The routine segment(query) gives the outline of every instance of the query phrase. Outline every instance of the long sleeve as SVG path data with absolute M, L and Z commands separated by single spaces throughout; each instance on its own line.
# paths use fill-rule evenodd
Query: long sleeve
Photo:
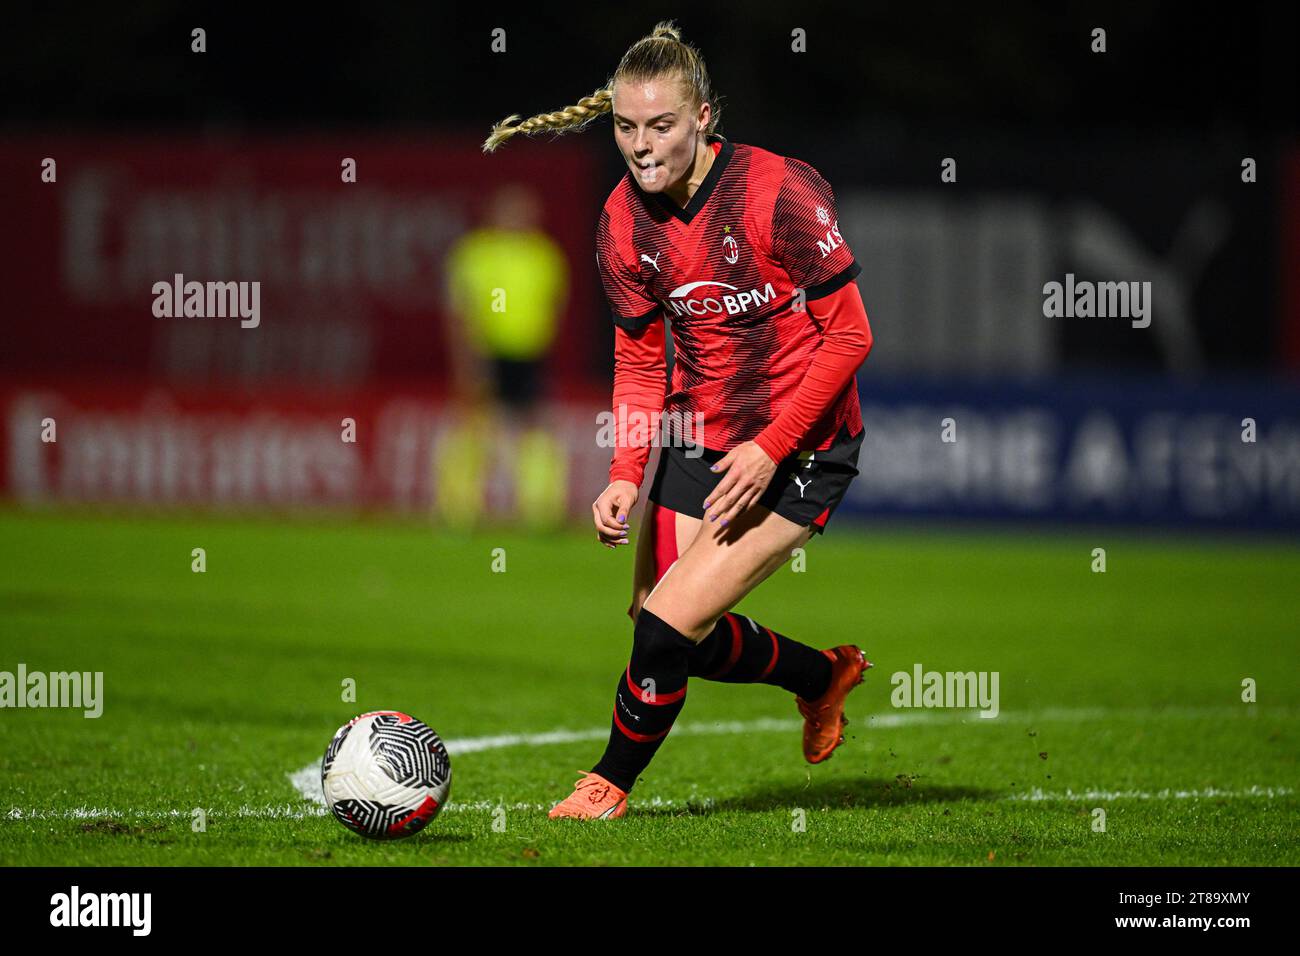
M 848 384 L 871 350 L 873 339 L 865 309 L 856 283 L 851 281 L 831 294 L 806 304 L 811 314 L 822 323 L 823 337 L 803 378 L 788 406 L 753 440 L 777 463 L 799 448 L 800 442 Z
M 663 409 L 667 384 L 665 331 L 662 317 L 657 316 L 637 331 L 629 331 L 620 326 L 615 326 L 615 360 L 613 398 L 612 402 L 616 432 L 615 448 L 609 472 L 610 481 L 623 479 L 640 486 L 658 425 L 658 417 Z M 622 423 L 628 422 L 628 434 L 623 433 Z

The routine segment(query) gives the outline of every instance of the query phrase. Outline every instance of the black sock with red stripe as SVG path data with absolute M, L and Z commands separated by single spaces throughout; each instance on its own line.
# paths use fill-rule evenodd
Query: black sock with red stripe
M 688 676 L 688 658 L 696 644 L 643 607 L 636 620 L 632 653 L 628 667 L 620 676 L 615 698 L 610 738 L 604 755 L 592 770 L 628 793 L 640 774 L 647 767 L 684 705 Z
M 822 696 L 829 687 L 832 669 L 830 660 L 823 652 L 793 640 L 756 623 L 744 615 L 727 612 L 718 621 L 713 631 L 691 650 L 688 675 L 714 681 L 741 683 L 765 683 L 781 687 L 809 701 Z

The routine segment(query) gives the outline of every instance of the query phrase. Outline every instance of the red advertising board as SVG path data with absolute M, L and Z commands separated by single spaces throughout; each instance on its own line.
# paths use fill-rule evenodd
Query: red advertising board
M 471 137 L 346 135 L 261 139 L 89 136 L 64 138 L 30 135 L 0 140 L 0 167 L 6 224 L 0 243 L 0 274 L 6 294 L 0 375 L 11 381 L 154 381 L 182 387 L 290 385 L 315 389 L 346 389 L 397 384 L 437 390 L 448 368 L 444 332 L 444 256 L 455 239 L 478 223 L 495 187 L 512 182 L 531 187 L 543 205 L 543 228 L 565 250 L 572 288 L 551 359 L 551 379 L 562 384 L 590 378 L 597 367 L 592 325 L 599 313 L 593 255 L 595 218 L 611 184 L 596 182 L 592 143 L 579 139 L 522 143 L 488 156 Z M 160 318 L 154 314 L 154 284 L 179 276 L 197 282 L 259 283 L 261 323 L 254 330 L 231 318 Z M 356 160 L 356 182 L 344 182 L 344 161 Z
M 428 511 L 439 495 L 440 462 L 446 462 L 462 420 L 452 406 L 419 393 L 378 390 L 314 393 L 286 389 L 255 394 L 242 391 L 181 392 L 158 386 L 36 386 L 0 390 L 0 493 L 21 505 L 102 504 L 163 508 L 304 509 L 379 509 L 414 513 Z M 545 423 L 564 461 L 567 516 L 589 519 L 591 502 L 606 484 L 611 449 L 600 446 L 597 416 L 606 406 L 595 393 L 586 401 L 550 405 Z M 488 517 L 510 516 L 516 507 L 518 422 L 506 422 L 487 451 L 482 501 Z

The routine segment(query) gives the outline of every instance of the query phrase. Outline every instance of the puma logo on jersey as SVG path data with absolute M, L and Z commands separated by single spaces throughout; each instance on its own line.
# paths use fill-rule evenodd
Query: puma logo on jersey
M 806 487 L 810 486 L 813 479 L 811 478 L 806 482 L 802 482 L 797 475 L 791 475 L 794 481 L 799 487 L 801 500 L 804 496 L 804 491 Z
M 660 270 L 657 261 L 662 252 L 658 253 L 652 259 L 649 255 L 642 253 L 639 258 L 649 263 L 655 268 L 656 272 L 660 272 Z

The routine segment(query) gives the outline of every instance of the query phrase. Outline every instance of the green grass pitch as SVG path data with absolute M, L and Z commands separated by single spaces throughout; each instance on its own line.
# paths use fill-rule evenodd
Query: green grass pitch
M 777 688 L 691 681 L 685 710 L 617 822 L 548 821 L 545 812 L 601 754 L 615 682 L 630 649 L 629 592 L 633 549 L 605 550 L 585 531 L 543 537 L 503 531 L 456 537 L 413 524 L 21 512 L 0 512 L 0 671 L 103 671 L 104 713 L 97 720 L 68 709 L 0 709 L 0 865 L 624 865 L 1295 865 L 1300 687 L 1295 676 L 1300 549 L 1273 543 L 1088 531 L 1038 533 L 858 529 L 841 520 L 808 547 L 805 571 L 783 568 L 738 607 L 762 623 L 817 646 L 859 642 L 876 665 L 849 700 L 849 739 L 827 764 L 803 763 L 794 698 Z M 406 841 L 371 843 L 352 835 L 295 790 L 289 775 L 319 761 L 333 730 L 358 712 L 388 708 L 406 710 L 435 727 L 453 750 L 452 802 L 424 832 Z M 929 671 L 998 671 L 1001 715 L 985 721 L 970 711 L 893 708 L 889 676 L 919 664 Z M 191 549 L 206 549 L 206 573 L 191 572 Z M 1107 572 L 1091 572 L 1094 547 L 1106 548 Z M 1242 702 L 1243 679 L 1256 681 L 1258 702 Z M 341 700 L 344 679 L 356 681 L 356 703 Z M 493 572 L 494 548 L 504 549 L 505 572 Z M 1105 832 L 1094 830 L 1095 808 L 1105 810 Z M 195 831 L 194 809 L 206 813 L 206 829 Z

